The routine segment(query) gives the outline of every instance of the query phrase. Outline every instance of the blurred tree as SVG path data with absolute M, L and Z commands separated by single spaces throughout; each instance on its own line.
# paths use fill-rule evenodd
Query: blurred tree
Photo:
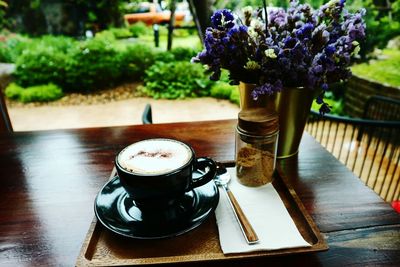
M 191 8 L 193 16 L 195 17 L 195 22 L 199 31 L 201 32 L 201 36 L 204 36 L 206 28 L 210 26 L 211 24 L 210 18 L 213 12 L 212 8 L 213 4 L 214 6 L 215 0 L 188 0 L 189 4 Z
M 80 36 L 84 34 L 85 30 L 89 29 L 93 31 L 97 31 L 108 28 L 122 25 L 122 17 L 120 11 L 122 3 L 128 0 L 68 0 L 64 1 L 60 0 L 10 0 L 6 17 L 9 22 L 11 30 L 32 35 L 48 34 L 64 34 L 74 36 Z
M 2 1 L 0 0 L 0 29 L 3 29 L 7 27 L 7 20 L 5 18 L 6 12 L 6 8 L 7 10 L 8 4 L 4 1 Z

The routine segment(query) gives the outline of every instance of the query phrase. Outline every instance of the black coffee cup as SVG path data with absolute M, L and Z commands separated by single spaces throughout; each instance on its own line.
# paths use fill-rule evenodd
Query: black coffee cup
M 171 139 L 146 139 L 130 145 L 120 151 L 116 157 L 115 163 L 116 169 L 122 185 L 129 195 L 135 202 L 138 206 L 153 205 L 160 206 L 169 205 L 181 197 L 188 192 L 211 181 L 216 176 L 216 164 L 212 159 L 204 157 L 196 158 L 194 150 L 189 145 L 179 141 Z M 200 169 L 202 174 L 198 177 L 194 177 L 194 172 Z

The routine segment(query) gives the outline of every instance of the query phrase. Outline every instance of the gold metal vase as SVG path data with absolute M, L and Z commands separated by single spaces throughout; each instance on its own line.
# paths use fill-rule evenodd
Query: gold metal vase
M 279 120 L 280 128 L 278 146 L 277 158 L 286 158 L 294 156 L 298 153 L 300 143 L 303 133 L 310 111 L 312 103 L 317 94 L 316 90 L 303 87 L 285 87 L 277 94 L 276 101 L 276 109 L 279 115 Z
M 276 99 L 277 95 L 275 94 L 268 96 L 269 95 L 264 95 L 260 96 L 257 100 L 254 100 L 251 94 L 254 89 L 257 85 L 248 83 L 240 82 L 239 85 L 240 103 L 240 107 L 241 111 L 250 109 L 255 108 L 266 108 L 272 111 L 272 112 L 276 112 Z
M 303 87 L 284 87 L 281 92 L 269 96 L 265 95 L 261 96 L 255 101 L 251 95 L 251 93 L 257 85 L 240 82 L 239 86 L 240 100 L 240 106 L 241 110 L 262 107 L 266 107 L 269 109 L 273 109 L 279 114 L 279 137 L 277 153 L 277 158 L 287 158 L 298 154 L 299 146 L 308 117 L 313 100 L 316 96 L 316 90 Z

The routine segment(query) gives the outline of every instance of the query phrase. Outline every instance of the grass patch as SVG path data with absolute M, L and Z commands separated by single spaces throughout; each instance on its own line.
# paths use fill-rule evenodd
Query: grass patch
M 172 48 L 183 47 L 196 49 L 200 51 L 201 49 L 201 44 L 198 36 L 196 35 L 192 35 L 190 36 L 180 37 L 174 36 L 172 42 Z M 154 36 L 150 35 L 143 35 L 138 38 L 139 41 L 147 44 L 154 47 Z M 167 35 L 160 34 L 159 45 L 160 48 L 165 49 L 167 48 Z
M 353 73 L 358 76 L 360 76 L 380 83 L 387 84 L 391 86 L 400 87 L 400 50 L 395 50 L 386 49 L 382 52 L 385 59 L 373 60 L 367 63 L 356 65 L 351 68 Z
M 34 102 L 44 102 L 53 101 L 58 99 L 62 97 L 63 95 L 61 88 L 53 84 L 41 85 L 33 86 L 25 88 L 21 87 L 14 83 L 11 83 L 5 90 L 5 94 L 8 98 L 12 99 L 17 100 L 23 103 Z

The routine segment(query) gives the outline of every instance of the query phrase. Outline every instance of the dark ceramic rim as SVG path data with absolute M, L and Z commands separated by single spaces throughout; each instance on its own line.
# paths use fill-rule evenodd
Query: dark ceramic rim
M 144 139 L 131 144 L 125 147 L 117 153 L 116 157 L 115 158 L 115 164 L 117 168 L 117 170 L 122 172 L 127 175 L 129 175 L 141 177 L 157 177 L 172 176 L 179 172 L 183 169 L 192 164 L 192 163 L 195 159 L 196 158 L 194 149 L 188 144 L 179 140 L 167 138 L 153 138 L 149 139 Z M 186 146 L 192 153 L 190 158 L 185 164 L 180 167 L 169 172 L 164 173 L 155 175 L 153 174 L 143 174 L 135 172 L 131 172 L 127 170 L 121 166 L 118 160 L 119 155 L 130 146 L 140 142 L 151 141 L 156 141 L 159 140 L 170 141 L 180 143 Z
M 103 220 L 100 210 L 98 208 L 98 201 L 103 190 L 107 187 L 119 181 L 120 182 L 119 176 L 115 176 L 104 185 L 97 195 L 94 204 L 94 208 L 95 216 L 104 227 L 114 233 L 126 237 L 136 239 L 147 240 L 162 239 L 169 238 L 181 235 L 186 233 L 196 228 L 202 224 L 211 214 L 213 214 L 219 202 L 219 190 L 213 180 L 202 186 L 194 189 L 194 192 L 199 192 L 205 191 L 207 187 L 212 187 L 213 194 L 203 197 L 200 201 L 195 207 L 192 215 L 196 215 L 192 221 L 188 221 L 186 225 L 177 229 L 155 236 L 152 235 L 150 236 L 135 234 L 131 232 L 127 233 L 115 228 L 111 226 L 107 220 Z M 125 225 L 123 230 L 129 230 L 133 226 Z M 113 200 L 118 202 L 118 198 L 122 196 L 120 195 Z M 126 192 L 121 193 L 126 195 Z

